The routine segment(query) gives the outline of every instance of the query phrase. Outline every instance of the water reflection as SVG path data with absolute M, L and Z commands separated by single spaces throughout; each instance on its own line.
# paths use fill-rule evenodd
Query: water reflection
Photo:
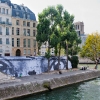
M 99 78 L 92 80 L 78 84 L 73 85 L 64 87 L 59 89 L 54 90 L 50 92 L 42 93 L 43 94 L 34 95 L 30 97 L 18 99 L 16 100 L 100 100 L 100 78 Z

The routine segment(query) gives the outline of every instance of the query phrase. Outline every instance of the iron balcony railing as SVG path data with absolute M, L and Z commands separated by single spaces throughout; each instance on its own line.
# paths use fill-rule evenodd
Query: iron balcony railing
M 10 22 L 0 21 L 0 24 L 6 25 L 10 25 L 11 27 L 12 23 Z

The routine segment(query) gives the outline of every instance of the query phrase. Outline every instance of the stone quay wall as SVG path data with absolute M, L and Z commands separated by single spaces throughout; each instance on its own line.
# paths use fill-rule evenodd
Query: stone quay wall
M 62 74 L 55 77 L 52 77 L 52 76 L 48 78 L 43 78 L 39 80 L 39 79 L 36 81 L 25 81 L 24 79 L 24 82 L 18 82 L 18 84 L 16 83 L 17 84 L 13 84 L 9 83 L 7 86 L 5 83 L 5 87 L 3 84 L 2 88 L 0 85 L 0 100 L 2 100 L 14 98 L 28 95 L 41 92 L 49 90 L 43 86 L 45 83 L 49 83 L 52 90 L 53 89 L 58 88 L 64 86 L 65 86 L 76 83 L 81 82 L 92 79 L 99 77 L 100 77 L 100 71 L 96 70 L 91 70 L 89 71 L 80 71 L 80 73 L 69 74 L 66 72 L 67 74 L 62 75 L 64 74 Z M 45 75 L 46 76 L 49 74 Z

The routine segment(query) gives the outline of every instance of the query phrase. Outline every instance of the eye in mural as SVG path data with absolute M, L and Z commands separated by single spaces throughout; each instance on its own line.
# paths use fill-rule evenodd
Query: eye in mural
M 0 57 L 0 71 L 6 74 L 13 75 L 11 76 L 19 77 L 33 75 L 40 74 L 44 72 L 47 72 L 48 70 L 48 60 L 44 57 Z M 52 57 L 50 60 L 50 70 L 58 70 L 58 61 L 57 57 Z M 66 67 L 66 59 L 62 57 L 60 61 L 60 69 L 65 69 Z M 72 63 L 68 62 L 69 66 L 69 68 L 71 68 L 71 64 Z

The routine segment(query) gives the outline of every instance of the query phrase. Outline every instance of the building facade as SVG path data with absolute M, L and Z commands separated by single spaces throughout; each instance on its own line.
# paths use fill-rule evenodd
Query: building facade
M 12 22 L 11 18 L 12 14 L 12 10 L 11 3 L 10 1 L 5 2 L 7 1 L 0 0 L 0 55 L 5 56 L 10 56 L 12 52 L 11 48 L 12 50 L 11 41 L 11 34 Z
M 74 25 L 75 31 L 76 29 L 77 34 L 81 39 L 81 44 L 79 45 L 82 49 L 82 47 L 84 44 L 86 40 L 87 36 L 84 31 L 84 23 L 79 21 L 80 22 L 75 22 Z
M 47 42 L 43 44 L 42 45 L 40 49 L 40 54 L 41 56 L 45 56 L 46 51 L 47 53 L 48 47 L 48 42 Z M 53 57 L 55 55 L 54 50 L 54 48 L 50 48 L 50 53 Z
M 25 56 L 36 55 L 38 50 L 37 49 L 36 37 L 37 31 L 37 27 L 36 29 L 37 23 L 36 18 L 34 13 L 28 8 L 22 4 L 23 5 L 12 4 L 10 0 L 0 0 L 0 36 L 1 34 L 0 41 L 0 54 L 3 56 Z
M 32 55 L 32 56 L 37 54 L 37 46 L 36 39 L 37 27 L 36 29 L 37 24 L 35 16 L 35 14 L 28 9 L 28 8 L 23 5 L 21 5 L 13 4 L 12 7 L 12 55 L 17 56 L 27 56 Z
M 74 25 L 76 31 L 79 37 L 80 36 L 84 34 L 84 23 L 79 21 L 80 22 L 75 22 Z

